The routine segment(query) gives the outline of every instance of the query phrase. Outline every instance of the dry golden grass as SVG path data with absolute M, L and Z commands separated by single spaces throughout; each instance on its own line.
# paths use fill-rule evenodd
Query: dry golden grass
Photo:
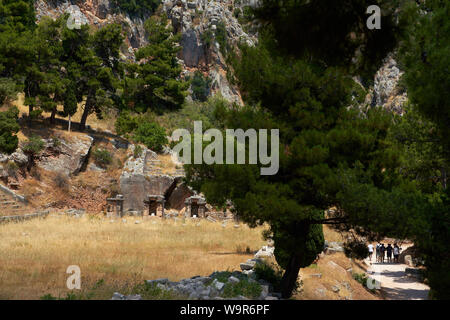
M 323 226 L 323 231 L 325 239 L 330 242 L 341 242 L 345 241 L 344 235 L 338 232 L 326 225 Z
M 100 279 L 104 279 L 107 288 L 99 298 L 109 299 L 114 291 L 148 279 L 167 277 L 171 280 L 178 280 L 196 275 L 208 275 L 216 270 L 234 270 L 239 268 L 239 263 L 251 258 L 253 254 L 242 253 L 242 248 L 247 246 L 254 252 L 264 244 L 261 236 L 262 228 L 251 229 L 244 225 L 235 229 L 230 222 L 224 229 L 220 223 L 212 223 L 204 220 L 197 226 L 193 221 L 187 221 L 184 227 L 181 221 L 155 219 L 141 220 L 141 224 L 135 224 L 136 217 L 126 217 L 127 223 L 117 220 L 113 223 L 108 219 L 97 216 L 85 216 L 79 219 L 58 215 L 51 215 L 47 219 L 26 221 L 22 223 L 0 225 L 1 240 L 0 245 L 0 299 L 37 299 L 46 294 L 57 296 L 64 296 L 66 292 L 67 269 L 68 265 L 78 265 L 81 269 L 83 289 L 87 289 Z
M 162 174 L 175 174 L 177 168 L 176 164 L 172 161 L 172 156 L 170 155 L 158 155 L 158 160 L 160 160 L 159 164 L 154 166 L 157 168 L 161 169 Z

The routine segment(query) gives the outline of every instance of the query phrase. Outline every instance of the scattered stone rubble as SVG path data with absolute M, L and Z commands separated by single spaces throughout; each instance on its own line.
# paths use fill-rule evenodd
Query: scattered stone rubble
M 254 258 L 240 264 L 241 271 L 234 271 L 230 273 L 224 272 L 214 272 L 208 276 L 195 276 L 191 278 L 183 279 L 178 282 L 173 282 L 166 278 L 145 281 L 148 285 L 152 285 L 162 290 L 171 291 L 178 296 L 194 300 L 220 300 L 224 299 L 222 296 L 227 285 L 234 285 L 242 281 L 254 282 L 259 284 L 261 288 L 261 292 L 259 296 L 256 300 L 280 300 L 281 294 L 273 291 L 273 286 L 268 282 L 263 279 L 257 279 L 254 269 L 257 264 L 265 262 L 256 256 L 269 257 L 273 255 L 274 248 L 270 246 L 264 246 L 256 253 Z M 140 300 L 143 298 L 139 295 L 125 295 L 115 292 L 111 300 Z M 226 299 L 233 300 L 252 300 L 248 297 L 238 296 Z
M 327 254 L 331 254 L 339 252 L 344 252 L 343 243 L 341 242 L 329 242 L 326 240 L 325 239 L 324 249 L 324 253 Z

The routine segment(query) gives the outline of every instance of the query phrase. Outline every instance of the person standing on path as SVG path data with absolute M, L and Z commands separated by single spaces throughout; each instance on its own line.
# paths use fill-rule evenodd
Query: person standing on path
M 372 261 L 372 257 L 374 249 L 373 244 L 369 244 L 368 247 L 369 256 L 370 262 Z
M 386 248 L 383 243 L 382 243 L 380 247 L 380 262 L 383 263 L 384 263 L 385 256 L 385 252 Z
M 376 262 L 380 262 L 380 258 L 381 256 L 380 251 L 380 247 L 381 247 L 380 243 L 377 243 L 376 246 Z
M 392 252 L 393 248 L 390 243 L 389 243 L 386 249 L 387 255 L 387 259 L 388 263 L 391 263 L 392 261 Z
M 399 263 L 399 259 L 400 249 L 397 244 L 396 242 L 394 245 L 393 251 L 394 259 L 394 263 Z

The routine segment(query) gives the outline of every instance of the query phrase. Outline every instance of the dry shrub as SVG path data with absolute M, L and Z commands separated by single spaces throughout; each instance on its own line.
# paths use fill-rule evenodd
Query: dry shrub
M 15 178 L 17 178 L 17 171 L 19 170 L 19 166 L 13 161 L 8 161 L 8 162 L 5 167 L 6 173 L 7 171 L 8 176 Z
M 53 180 L 54 185 L 59 189 L 64 192 L 68 192 L 69 190 L 70 184 L 68 176 L 61 172 L 59 172 L 54 175 Z
M 249 246 L 248 246 L 244 244 L 238 244 L 236 247 L 236 253 L 241 254 L 251 254 L 252 252 L 252 251 Z
M 28 199 L 29 203 L 34 204 L 35 197 L 39 195 L 43 192 L 41 188 L 40 187 L 40 183 L 37 181 L 33 179 L 28 179 L 23 182 L 21 186 L 20 193 Z

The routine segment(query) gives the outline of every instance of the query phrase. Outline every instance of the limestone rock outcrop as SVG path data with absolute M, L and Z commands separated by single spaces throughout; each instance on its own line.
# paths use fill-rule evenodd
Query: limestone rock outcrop
M 399 85 L 399 81 L 403 73 L 398 67 L 397 63 L 390 54 L 385 60 L 383 66 L 378 71 L 375 76 L 372 105 L 382 106 L 387 109 L 396 113 L 401 114 L 403 113 L 403 107 L 407 100 L 407 95 L 405 90 Z
M 226 73 L 227 65 L 223 56 L 222 56 L 219 43 L 213 38 L 211 44 L 206 44 L 204 40 L 205 33 L 210 31 L 214 32 L 221 23 L 225 28 L 227 43 L 232 46 L 237 46 L 238 43 L 243 42 L 253 46 L 257 40 L 257 36 L 246 32 L 233 14 L 233 10 L 238 7 L 233 1 L 225 0 L 194 0 L 190 1 L 182 0 L 165 0 L 163 3 L 163 9 L 167 14 L 175 31 L 182 33 L 180 44 L 182 48 L 179 54 L 179 58 L 183 61 L 185 70 L 193 68 L 207 72 L 212 81 L 211 84 L 211 90 L 212 94 L 216 94 L 220 93 L 225 99 L 242 105 L 243 103 L 239 91 L 230 84 L 226 77 Z
M 57 147 L 55 147 L 53 141 L 49 140 L 45 140 L 46 146 L 37 163 L 38 166 L 48 171 L 59 172 L 70 175 L 79 173 L 85 165 L 94 140 L 92 137 L 86 134 L 79 134 L 70 137 L 70 140 L 60 139 Z

